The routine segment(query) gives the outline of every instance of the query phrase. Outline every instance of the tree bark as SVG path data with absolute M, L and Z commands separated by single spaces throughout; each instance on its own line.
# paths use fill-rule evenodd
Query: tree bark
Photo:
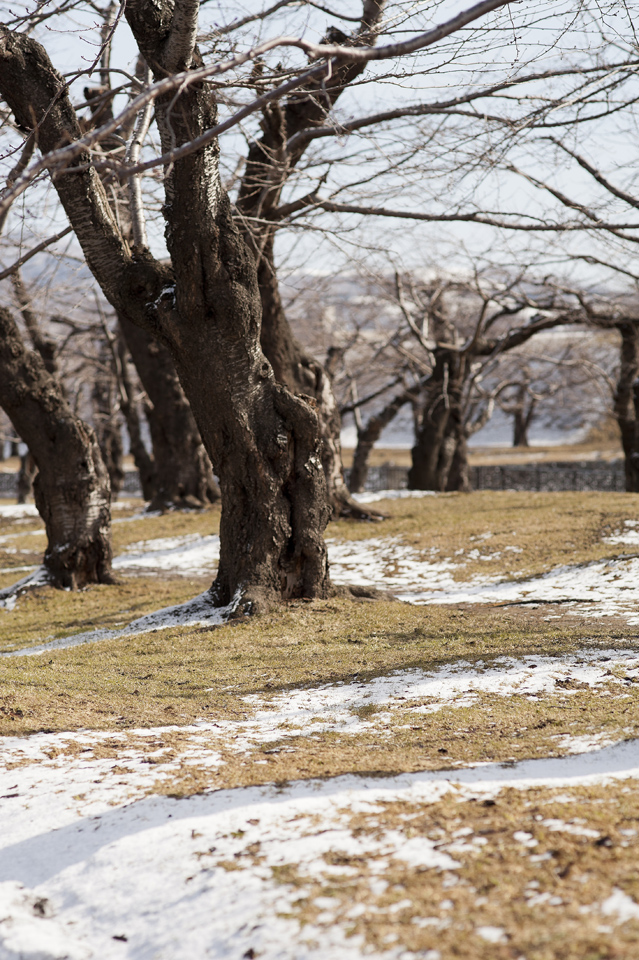
M 33 492 L 33 481 L 35 480 L 38 469 L 35 461 L 28 449 L 27 452 L 22 454 L 20 458 L 20 469 L 18 470 L 17 497 L 18 503 L 26 503 Z
M 513 447 L 520 447 L 529 448 L 528 432 L 534 416 L 536 404 L 535 397 L 531 398 L 530 402 L 526 408 L 526 395 L 525 386 L 522 385 L 517 395 L 513 404 Z
M 34 459 L 29 450 L 20 456 L 20 466 L 17 477 L 17 504 L 25 504 L 33 492 L 33 486 L 37 471 L 37 467 Z
M 357 519 L 382 519 L 380 515 L 357 504 L 351 497 L 344 481 L 340 436 L 341 419 L 329 376 L 325 368 L 302 348 L 293 335 L 283 309 L 276 272 L 274 250 L 277 222 L 268 222 L 275 212 L 288 178 L 305 152 L 308 142 L 301 140 L 295 148 L 287 149 L 287 140 L 324 122 L 343 91 L 365 70 L 365 64 L 351 63 L 341 66 L 329 80 L 312 82 L 307 89 L 299 91 L 283 104 L 268 104 L 263 111 L 263 136 L 250 146 L 237 204 L 247 241 L 254 252 L 258 267 L 258 280 L 262 305 L 262 350 L 272 366 L 277 380 L 296 394 L 310 395 L 315 401 L 322 441 L 322 461 L 333 518 L 348 516 Z M 386 0 L 364 0 L 360 25 L 354 36 L 346 38 L 339 30 L 339 42 L 366 45 L 375 44 L 377 26 L 382 16 Z M 335 37 L 329 29 L 328 39 Z
M 258 265 L 258 279 L 262 308 L 261 348 L 272 366 L 277 381 L 287 387 L 293 394 L 313 397 L 318 418 L 320 437 L 322 441 L 321 458 L 326 479 L 327 491 L 332 517 L 336 519 L 341 516 L 357 519 L 373 519 L 382 516 L 359 505 L 351 498 L 344 480 L 341 447 L 341 417 L 329 374 L 323 365 L 309 354 L 294 337 L 283 308 L 273 260 L 273 248 L 274 236 L 270 236 Z
M 119 412 L 114 406 L 113 397 L 115 378 L 112 368 L 112 358 L 106 345 L 102 343 L 101 358 L 103 369 L 96 371 L 92 394 L 94 413 L 95 430 L 103 461 L 108 471 L 112 497 L 116 499 L 122 488 L 124 480 L 123 458 L 124 454 L 120 425 Z
M 521 447 L 525 448 L 529 447 L 529 443 L 527 433 L 528 427 L 527 420 L 524 409 L 518 406 L 513 413 L 513 447 L 517 448 Z
M 441 351 L 435 355 L 435 363 L 432 374 L 426 385 L 420 428 L 416 438 L 416 443 L 411 452 L 412 463 L 408 473 L 408 489 L 439 491 L 445 489 L 445 482 L 442 487 L 442 474 L 441 463 L 444 440 L 449 432 L 448 428 L 450 416 L 450 400 L 448 392 L 449 374 L 449 360 L 447 354 Z
M 27 444 L 38 469 L 34 484 L 35 503 L 46 527 L 48 542 L 44 557 L 44 565 L 54 586 L 75 589 L 94 582 L 112 583 L 110 532 L 111 525 L 109 480 L 93 430 L 73 414 L 56 380 L 48 373 L 40 356 L 26 349 L 15 321 L 7 309 L 0 307 L 0 403 L 19 434 Z
M 639 325 L 630 322 L 616 324 L 621 336 L 620 355 L 620 366 L 616 393 L 614 399 L 614 412 L 619 426 L 625 461 L 625 487 L 627 492 L 639 492 L 639 393 L 637 381 L 639 374 Z
M 468 459 L 468 443 L 465 431 L 462 430 L 457 437 L 453 455 L 448 474 L 446 485 L 446 491 L 465 492 L 470 492 L 472 488 L 470 480 L 470 467 Z
M 167 347 L 120 314 L 119 319 L 120 328 L 144 389 L 150 402 L 147 412 L 155 465 L 155 488 L 150 501 L 150 510 L 162 510 L 172 507 L 200 507 L 219 500 L 220 493 L 191 408 L 180 383 L 172 357 Z
M 129 357 L 124 339 L 120 329 L 117 341 L 117 353 L 119 368 L 120 390 L 120 407 L 126 423 L 129 436 L 131 453 L 139 475 L 143 498 L 147 502 L 152 501 L 156 495 L 157 487 L 157 477 L 154 457 L 147 450 L 143 440 L 140 418 L 135 396 L 133 384 L 129 375 L 128 362 Z

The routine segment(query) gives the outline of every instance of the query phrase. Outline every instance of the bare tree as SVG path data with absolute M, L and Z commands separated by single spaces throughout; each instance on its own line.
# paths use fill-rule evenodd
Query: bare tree
M 109 481 L 93 431 L 73 414 L 58 383 L 47 370 L 40 355 L 26 349 L 14 318 L 6 308 L 0 307 L 0 403 L 17 431 L 27 444 L 38 469 L 34 484 L 36 504 L 45 524 L 48 541 L 43 561 L 51 582 L 57 586 L 74 589 L 92 582 L 111 583 L 110 506 Z
M 19 130 L 25 131 L 42 154 L 9 185 L 0 204 L 0 214 L 38 178 L 48 173 L 89 267 L 116 314 L 167 347 L 222 486 L 221 562 L 213 591 L 214 601 L 248 613 L 283 598 L 325 596 L 330 588 L 323 534 L 329 511 L 322 439 L 336 435 L 335 427 L 326 428 L 325 376 L 311 364 L 299 363 L 313 375 L 288 382 L 287 361 L 275 372 L 260 343 L 272 230 L 259 228 L 259 218 L 281 221 L 299 207 L 295 198 L 280 204 L 280 189 L 306 135 L 323 125 L 341 89 L 360 76 L 361 65 L 407 57 L 447 39 L 469 43 L 467 28 L 501 7 L 516 7 L 510 0 L 484 0 L 432 28 L 389 43 L 373 45 L 381 4 L 365 0 L 360 31 L 353 37 L 326 35 L 327 43 L 277 36 L 220 60 L 218 30 L 207 59 L 196 43 L 199 3 L 186 0 L 149 5 L 141 0 L 129 0 L 123 13 L 154 80 L 135 93 L 119 115 L 103 120 L 96 109 L 93 129 L 83 129 L 71 102 L 68 85 L 54 68 L 44 47 L 18 23 L 0 28 L 0 91 Z M 131 203 L 132 243 L 118 215 L 118 199 L 110 196 L 112 183 L 131 182 L 144 171 L 163 167 L 163 214 L 170 265 L 154 255 L 146 241 L 139 207 Z M 219 134 L 264 110 L 265 138 L 251 155 L 235 215 L 220 173 Z M 153 102 L 161 155 L 137 163 L 107 147 L 134 135 Z M 433 377 L 447 405 L 453 367 L 466 365 L 471 355 L 461 344 L 435 343 Z M 261 79 L 258 64 L 271 50 L 301 51 L 312 63 L 277 65 Z M 218 120 L 217 100 L 232 105 L 235 88 L 251 92 L 231 116 Z M 495 348 L 484 328 L 475 337 L 489 353 Z M 541 320 L 528 324 L 523 337 L 543 327 Z M 294 125 L 297 106 L 304 115 L 301 127 Z M 480 28 L 477 49 L 482 49 L 487 37 Z M 449 420 L 461 417 L 461 399 Z M 412 31 L 402 15 L 398 29 Z M 288 333 L 279 343 L 292 347 Z M 306 205 L 322 208 L 313 197 Z M 250 62 L 252 73 L 240 72 Z

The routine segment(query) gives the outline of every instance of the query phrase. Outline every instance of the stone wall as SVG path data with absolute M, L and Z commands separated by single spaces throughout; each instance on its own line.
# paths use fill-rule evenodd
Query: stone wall
M 484 465 L 471 467 L 470 476 L 473 489 L 550 491 L 587 490 L 624 492 L 625 485 L 623 460 L 609 461 L 581 461 L 545 462 L 511 465 Z M 389 489 L 406 489 L 408 468 L 385 464 L 370 468 L 366 488 L 369 492 Z M 348 482 L 348 469 L 345 473 Z

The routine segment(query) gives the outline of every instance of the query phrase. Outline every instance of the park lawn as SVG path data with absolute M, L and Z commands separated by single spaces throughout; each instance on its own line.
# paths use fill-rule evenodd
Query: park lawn
M 512 611 L 477 607 L 464 612 L 446 607 L 341 600 L 291 603 L 278 613 L 216 628 L 175 628 L 30 656 L 0 658 L 0 733 L 7 735 L 43 731 L 129 729 L 192 724 L 195 720 L 246 722 L 256 711 L 250 698 L 257 696 L 260 708 L 298 688 L 320 689 L 328 684 L 364 684 L 378 677 L 417 671 L 435 673 L 450 666 L 487 672 L 505 656 L 515 659 L 533 656 L 561 659 L 577 653 L 584 662 L 599 651 L 629 650 L 637 646 L 623 630 L 591 624 L 586 637 L 580 621 L 545 621 L 533 611 Z M 618 669 L 594 689 L 568 683 L 537 699 L 480 692 L 471 706 L 444 705 L 434 713 L 416 712 L 411 699 L 390 714 L 360 701 L 351 710 L 364 723 L 356 734 L 321 728 L 306 737 L 280 727 L 276 737 L 240 756 L 233 748 L 236 731 L 211 736 L 211 744 L 226 754 L 224 766 L 211 770 L 190 763 L 156 788 L 165 793 L 184 795 L 214 786 L 232 786 L 367 771 L 393 773 L 487 760 L 504 761 L 565 753 L 561 738 L 604 735 L 611 742 L 637 733 L 639 684 L 619 685 Z M 153 747 L 147 739 L 140 748 Z
M 571 787 L 569 791 L 536 787 L 525 790 L 508 788 L 488 796 L 445 796 L 432 804 L 396 799 L 378 802 L 373 810 L 345 811 L 344 820 L 361 845 L 392 833 L 408 843 L 430 840 L 436 853 L 454 858 L 453 870 L 418 868 L 390 855 L 326 854 L 324 873 L 316 869 L 310 877 L 290 862 L 273 870 L 278 881 L 301 891 L 290 913 L 302 923 L 319 925 L 329 921 L 362 938 L 369 950 L 404 949 L 421 958 L 431 949 L 443 960 L 511 960 L 518 957 L 533 960 L 634 960 L 639 948 L 639 908 L 631 906 L 639 899 L 638 851 L 639 795 L 635 784 L 621 784 Z M 244 851 L 226 869 L 237 869 L 238 861 L 259 864 L 261 848 L 248 835 Z
M 586 492 L 560 492 L 554 493 L 477 491 L 471 494 L 452 493 L 420 498 L 382 501 L 373 505 L 387 514 L 387 519 L 372 531 L 368 525 L 342 520 L 329 526 L 327 535 L 338 539 L 359 540 L 373 536 L 396 537 L 431 560 L 449 560 L 454 564 L 453 577 L 458 580 L 468 580 L 475 576 L 509 579 L 538 576 L 560 565 L 585 563 L 637 552 L 637 547 L 623 547 L 605 542 L 606 538 L 623 530 L 625 520 L 639 520 L 639 495 L 622 493 Z
M 120 638 L 34 656 L 0 659 L 0 694 L 5 711 L 0 717 L 2 733 L 23 733 L 36 731 L 162 724 L 170 713 L 172 722 L 190 723 L 194 718 L 237 709 L 237 698 L 259 690 L 263 696 L 301 684 L 319 684 L 413 668 L 430 669 L 460 660 L 489 662 L 496 657 L 536 653 L 559 656 L 586 646 L 633 647 L 638 637 L 618 619 L 584 621 L 553 612 L 477 605 L 471 607 L 429 606 L 338 599 L 290 603 L 268 616 L 215 628 L 183 627 L 135 637 Z M 515 574 L 515 563 L 538 574 L 561 563 L 619 554 L 619 546 L 602 543 L 602 537 L 616 531 L 639 510 L 639 497 L 625 494 L 531 494 L 482 492 L 382 502 L 389 519 L 380 524 L 340 521 L 329 526 L 328 535 L 335 539 L 357 540 L 382 534 L 453 559 L 457 550 L 466 550 L 460 569 L 466 577 L 478 566 L 504 577 Z M 14 609 L 0 611 L 0 651 L 13 652 L 53 639 L 101 628 L 116 629 L 153 610 L 185 601 L 208 587 L 211 576 L 178 577 L 164 570 L 139 576 L 123 575 L 116 586 L 95 586 L 74 594 L 42 586 L 19 598 Z M 216 532 L 220 511 L 180 512 L 146 517 L 134 503 L 115 513 L 114 552 L 161 538 L 206 535 Z M 38 520 L 2 520 L 2 532 L 23 536 L 21 528 L 37 529 Z M 475 543 L 500 555 L 490 562 L 464 559 Z M 510 736 L 498 749 L 499 758 L 527 754 L 520 742 L 514 754 Z M 479 735 L 460 760 L 483 758 Z M 415 748 L 410 741 L 402 749 L 407 769 L 415 769 Z M 529 755 L 535 755 L 542 733 L 528 733 Z M 495 549 L 507 541 L 523 550 L 521 554 Z M 586 710 L 574 707 L 570 721 L 582 729 L 585 719 L 572 719 Z M 409 741 L 428 740 L 428 732 L 417 731 Z
M 247 812 L 247 823 L 222 832 L 198 818 L 179 835 L 180 862 L 173 863 L 171 885 L 183 874 L 191 892 L 218 874 L 257 876 L 281 889 L 288 906 L 277 913 L 320 942 L 336 928 L 382 957 L 388 949 L 439 960 L 634 960 L 639 950 L 639 792 L 633 779 L 563 785 L 454 784 L 465 769 L 518 771 L 522 761 L 540 762 L 639 738 L 639 635 L 621 616 L 589 617 L 559 606 L 427 605 L 345 598 L 289 602 L 270 614 L 217 626 L 174 627 L 28 655 L 29 646 L 99 628 L 118 629 L 146 612 L 189 599 L 209 586 L 211 575 L 178 576 L 171 568 L 123 573 L 117 586 L 99 586 L 74 594 L 42 587 L 20 597 L 12 610 L 0 610 L 0 650 L 19 655 L 0 657 L 0 720 L 8 798 L 22 797 L 28 819 L 47 794 L 85 819 L 98 790 L 106 803 L 134 815 L 137 801 L 187 804 L 232 794 L 250 810 L 255 790 L 283 801 L 305 784 L 334 798 L 332 811 L 312 813 L 290 799 L 279 828 L 284 847 L 269 842 L 269 829 Z M 540 574 L 557 565 L 617 556 L 627 548 L 601 542 L 639 512 L 639 498 L 620 494 L 483 494 L 385 501 L 380 505 L 389 518 L 380 524 L 334 523 L 327 534 L 335 539 L 394 538 L 429 559 L 457 562 L 459 578 Z M 138 517 L 135 505 L 115 514 L 115 551 L 154 549 L 153 541 L 210 535 L 217 531 L 218 511 Z M 476 686 L 470 692 L 416 693 L 421 679 L 463 681 L 471 675 Z M 27 545 L 38 520 L 12 524 L 4 520 L 1 533 Z M 532 693 L 507 680 L 519 669 L 549 678 Z M 383 792 L 371 803 L 349 800 L 358 782 Z M 322 849 L 308 869 L 303 854 L 306 843 Z M 419 778 L 440 778 L 429 795 Z M 85 870 L 101 870 L 100 860 L 87 859 Z M 394 686 L 392 696 L 377 695 L 386 682 Z

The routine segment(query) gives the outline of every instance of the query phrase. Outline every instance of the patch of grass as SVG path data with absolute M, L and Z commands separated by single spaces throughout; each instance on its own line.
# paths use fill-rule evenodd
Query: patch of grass
M 431 560 L 450 558 L 459 563 L 455 578 L 465 580 L 477 574 L 504 577 L 538 576 L 559 565 L 581 563 L 617 556 L 622 552 L 632 553 L 634 549 L 603 543 L 602 538 L 622 529 L 624 519 L 639 519 L 639 494 L 587 492 L 546 493 L 499 491 L 480 491 L 470 494 L 441 494 L 437 496 L 381 502 L 376 506 L 388 516 L 386 522 L 373 526 L 343 519 L 329 526 L 327 535 L 340 539 L 359 540 L 375 537 L 398 537 Z
M 150 539 L 184 536 L 194 534 L 205 536 L 219 533 L 220 506 L 214 505 L 202 510 L 189 510 L 171 511 L 159 516 L 147 517 L 143 515 L 122 523 L 114 522 L 112 529 L 114 556 L 122 552 L 133 543 Z M 120 520 L 120 511 L 114 514 L 114 521 Z
M 114 629 L 126 626 L 134 619 L 162 607 L 183 602 L 210 586 L 210 578 L 169 578 L 137 577 L 124 579 L 116 586 L 94 585 L 77 592 L 57 590 L 50 587 L 38 587 L 20 596 L 13 610 L 0 610 L 0 652 L 7 652 L 38 645 L 49 640 L 103 628 Z
M 369 677 L 392 670 L 421 666 L 429 669 L 459 659 L 485 659 L 504 654 L 559 653 L 584 647 L 583 626 L 571 619 L 545 623 L 526 610 L 506 615 L 498 609 L 478 608 L 462 617 L 451 607 L 415 607 L 386 602 L 366 603 L 339 600 L 289 604 L 277 613 L 218 628 L 179 628 L 118 640 L 110 640 L 35 656 L 0 659 L 0 695 L 22 710 L 22 718 L 0 721 L 0 733 L 23 733 L 46 729 L 110 728 L 121 717 L 127 725 L 156 725 L 168 721 L 186 724 L 198 716 L 245 713 L 237 698 L 254 692 L 266 697 L 295 687 Z M 135 614 L 197 592 L 189 581 L 134 580 L 116 588 L 100 587 L 75 595 L 48 590 L 31 594 L 13 611 L 24 618 L 32 616 L 30 630 L 41 635 L 70 627 L 69 606 L 77 602 L 74 629 L 81 630 L 101 616 L 100 624 L 109 626 L 124 616 L 124 603 L 139 602 Z M 593 642 L 629 647 L 627 632 L 596 623 L 589 633 Z M 9 628 L 5 628 L 4 644 L 16 641 Z M 354 635 L 363 641 L 359 645 L 348 642 Z M 10 612 L 2 614 L 3 625 L 9 622 Z M 104 605 L 120 597 L 110 610 Z M 87 608 L 88 602 L 96 604 L 92 614 Z M 166 590 L 162 598 L 152 590 Z
M 437 769 L 454 769 L 474 763 L 489 762 L 508 763 L 525 759 L 565 755 L 569 748 L 568 738 L 586 735 L 608 738 L 613 741 L 639 735 L 639 694 L 622 695 L 616 690 L 581 691 L 573 699 L 549 694 L 532 703 L 522 696 L 480 696 L 472 706 L 456 709 L 448 706 L 433 714 L 411 716 L 411 711 L 395 704 L 390 715 L 385 708 L 361 708 L 356 711 L 368 724 L 363 728 L 344 732 L 307 730 L 303 736 L 290 735 L 238 755 L 232 748 L 234 734 L 227 741 L 212 739 L 210 749 L 223 752 L 225 765 L 213 771 L 193 763 L 186 764 L 170 778 L 156 784 L 155 791 L 173 796 L 187 796 L 207 789 L 340 776 L 354 773 L 364 776 L 383 776 Z
M 290 863 L 273 871 L 274 880 L 302 888 L 292 912 L 302 922 L 317 922 L 322 910 L 314 903 L 317 897 L 333 899 L 334 920 L 351 935 L 361 935 L 371 949 L 439 950 L 442 960 L 511 960 L 519 957 L 542 960 L 635 960 L 639 949 L 639 921 L 620 922 L 618 917 L 601 913 L 600 906 L 616 888 L 638 901 L 639 795 L 634 787 L 615 784 L 558 791 L 553 789 L 503 790 L 493 799 L 459 799 L 449 794 L 437 802 L 418 805 L 397 801 L 376 804 L 374 812 L 345 813 L 340 828 L 347 827 L 359 840 L 378 839 L 394 830 L 407 839 L 426 838 L 461 864 L 458 869 L 442 872 L 380 855 L 354 856 L 336 850 L 326 857 L 326 875 L 301 876 L 296 866 Z M 502 942 L 487 942 L 480 933 L 486 927 L 503 931 Z M 258 862 L 258 856 L 247 849 L 237 860 Z

